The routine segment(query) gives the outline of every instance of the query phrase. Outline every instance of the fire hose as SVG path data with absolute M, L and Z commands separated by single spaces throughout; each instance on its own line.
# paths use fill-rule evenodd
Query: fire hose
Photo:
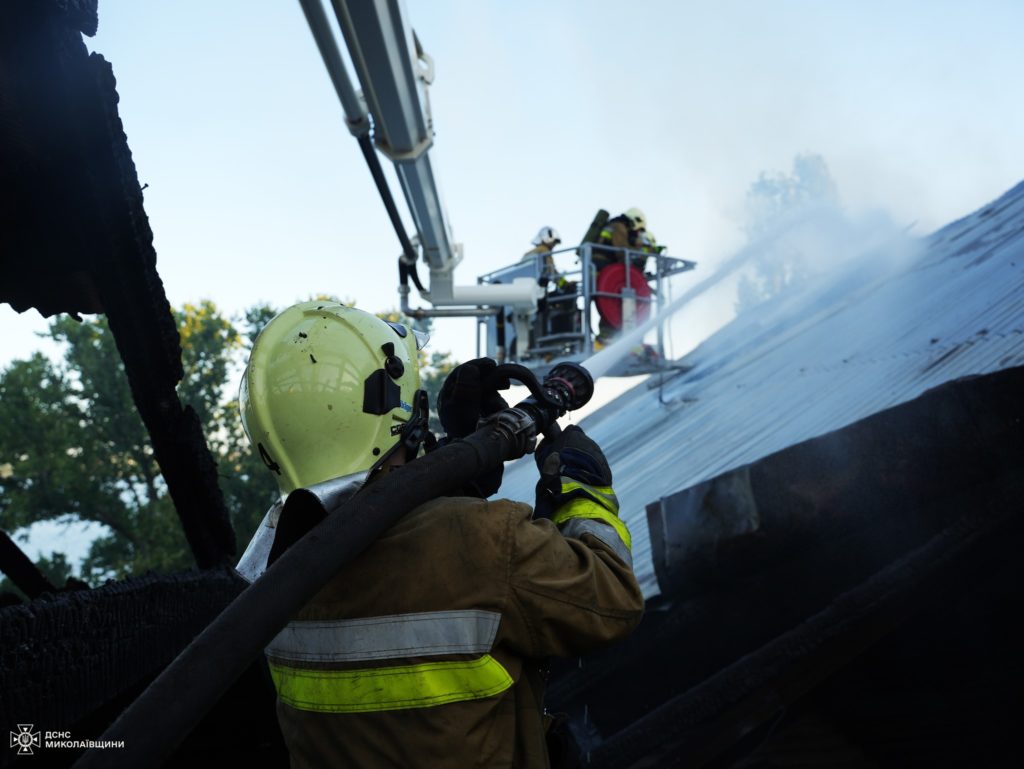
M 369 485 L 331 513 L 281 555 L 262 576 L 242 591 L 178 656 L 117 719 L 97 741 L 124 741 L 123 751 L 88 750 L 74 766 L 78 768 L 159 766 L 289 621 L 333 577 L 408 512 L 432 499 L 449 494 L 476 477 L 532 450 L 538 433 L 555 434 L 558 417 L 587 403 L 593 393 L 593 379 L 587 370 L 575 363 L 563 363 L 554 367 L 540 384 L 530 370 L 518 365 L 499 366 L 495 373 L 517 379 L 529 388 L 531 397 L 488 418 L 475 432 L 401 467 Z

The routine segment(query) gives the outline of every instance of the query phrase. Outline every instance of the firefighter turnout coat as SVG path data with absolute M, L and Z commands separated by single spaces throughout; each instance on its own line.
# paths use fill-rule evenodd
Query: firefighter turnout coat
M 644 601 L 631 569 L 628 531 L 614 513 L 576 500 L 549 520 L 532 520 L 531 508 L 521 503 L 454 497 L 433 500 L 412 511 L 348 566 L 307 605 L 265 650 L 278 695 L 278 718 L 295 768 L 334 767 L 465 769 L 469 767 L 548 767 L 544 735 L 542 668 L 547 657 L 580 655 L 628 635 L 640 619 Z
M 608 221 L 599 234 L 598 243 L 602 245 L 608 245 L 618 249 L 632 249 L 639 248 L 637 241 L 637 230 L 632 230 L 624 216 L 618 216 Z M 606 250 L 596 246 L 593 250 L 592 260 L 595 268 L 599 270 L 610 264 L 624 261 L 623 252 Z

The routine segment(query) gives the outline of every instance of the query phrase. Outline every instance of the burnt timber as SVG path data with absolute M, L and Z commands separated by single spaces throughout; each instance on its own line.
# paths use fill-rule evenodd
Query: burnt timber
M 599 767 L 684 766 L 994 766 L 1013 749 L 1013 714 L 1019 713 L 1023 665 L 1013 651 L 1023 639 L 1010 607 L 1021 604 L 1024 565 L 1015 554 L 1024 543 L 1021 512 L 1024 459 L 1024 368 L 952 382 L 902 406 L 882 412 L 842 430 L 803 443 L 649 506 L 650 518 L 662 595 L 650 602 L 642 628 L 619 648 L 560 669 L 549 690 L 550 703 L 570 714 L 573 733 Z M 688 506 L 712 515 L 718 505 L 755 505 L 763 523 L 757 531 L 721 539 L 680 561 L 673 560 L 673 543 L 686 540 L 686 532 L 665 524 Z M 756 756 L 735 761 L 745 748 Z
M 152 438 L 154 451 L 198 566 L 204 568 L 227 562 L 235 550 L 234 535 L 216 478 L 216 469 L 194 410 L 180 403 L 175 387 L 183 375 L 178 331 L 157 270 L 153 236 L 143 206 L 143 195 L 117 109 L 118 97 L 111 65 L 97 54 L 89 54 L 80 35 L 95 33 L 98 25 L 96 3 L 16 0 L 0 9 L 0 123 L 2 131 L 0 166 L 8 170 L 8 201 L 0 225 L 3 246 L 0 250 L 0 299 L 19 311 L 35 306 L 45 317 L 57 313 L 105 313 L 126 368 L 134 402 Z

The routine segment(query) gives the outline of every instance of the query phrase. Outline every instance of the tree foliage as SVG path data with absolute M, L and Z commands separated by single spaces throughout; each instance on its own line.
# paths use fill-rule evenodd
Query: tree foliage
M 749 241 L 760 249 L 750 274 L 743 275 L 738 284 L 736 310 L 741 313 L 780 293 L 803 279 L 808 272 L 807 258 L 793 242 L 784 238 L 767 238 L 786 223 L 787 217 L 792 218 L 817 206 L 834 206 L 838 204 L 837 190 L 824 159 L 815 153 L 795 156 L 791 174 L 762 172 L 747 192 L 745 230 Z
M 78 322 L 66 317 L 51 321 L 49 335 L 64 347 L 64 360 L 55 363 L 40 354 L 11 363 L 0 375 L 0 460 L 11 469 L 0 480 L 0 525 L 9 531 L 47 520 L 80 520 L 102 523 L 106 532 L 94 541 L 81 567 L 82 577 L 92 582 L 152 569 L 162 571 L 192 566 L 191 555 L 159 470 L 148 435 L 135 408 L 114 339 L 104 318 Z M 273 481 L 249 450 L 227 391 L 228 380 L 243 350 L 242 336 L 210 301 L 185 306 L 176 313 L 182 343 L 184 376 L 178 388 L 181 399 L 198 413 L 218 467 L 219 480 L 240 541 L 245 542 L 276 493 Z
M 149 570 L 163 571 L 191 567 L 192 558 L 155 458 L 148 435 L 135 408 L 113 336 L 103 317 L 79 322 L 62 317 L 51 322 L 48 335 L 63 346 L 63 359 L 55 362 L 38 353 L 0 369 L 0 527 L 10 532 L 40 521 L 91 521 L 103 524 L 105 533 L 93 541 L 81 568 L 81 576 L 92 583 Z M 184 377 L 177 387 L 181 401 L 197 412 L 218 468 L 219 482 L 241 547 L 247 542 L 278 493 L 274 478 L 250 449 L 238 416 L 237 381 L 256 336 L 277 311 L 266 304 L 250 308 L 234 323 L 210 301 L 184 305 L 176 314 L 183 353 Z M 420 351 L 423 384 L 434 404 L 445 375 L 455 366 L 448 353 Z M 39 565 L 61 584 L 72 568 L 62 553 L 53 553 Z M 380 316 L 415 325 L 395 310 Z

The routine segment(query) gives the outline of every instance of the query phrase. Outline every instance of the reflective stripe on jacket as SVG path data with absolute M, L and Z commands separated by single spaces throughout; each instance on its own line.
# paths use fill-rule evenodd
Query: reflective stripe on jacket
M 491 696 L 509 688 L 514 683 L 506 670 L 489 654 L 501 619 L 498 613 L 475 610 L 412 613 L 351 620 L 317 621 L 297 621 L 290 623 L 266 649 L 271 673 L 281 701 L 295 708 L 319 712 L 350 713 L 425 707 Z M 464 654 L 480 655 L 472 659 L 349 670 L 325 669 L 324 664 L 429 657 Z M 318 666 L 311 669 L 294 666 L 305 661 Z
M 542 718 L 540 659 L 581 654 L 627 635 L 639 620 L 643 601 L 629 564 L 628 540 L 605 515 L 619 521 L 603 504 L 582 497 L 561 508 L 559 521 L 532 521 L 530 507 L 514 502 L 444 497 L 415 509 L 340 573 L 267 647 L 266 652 L 278 694 L 278 716 L 295 767 L 547 767 Z

